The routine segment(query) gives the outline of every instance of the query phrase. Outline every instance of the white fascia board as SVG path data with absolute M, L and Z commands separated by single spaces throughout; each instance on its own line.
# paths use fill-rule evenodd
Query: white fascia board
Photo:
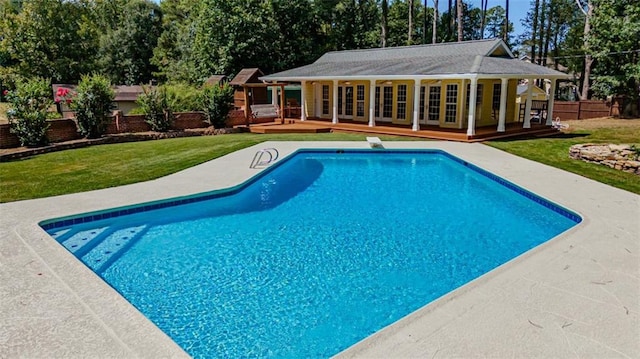
M 569 74 L 557 75 L 527 74 L 486 74 L 462 73 L 460 74 L 421 75 L 387 75 L 365 76 L 316 76 L 294 77 L 279 77 L 269 78 L 268 81 L 296 82 L 307 81 L 331 81 L 335 80 L 342 81 L 355 81 L 360 80 L 364 81 L 375 80 L 383 81 L 388 80 L 438 80 L 461 79 L 499 79 L 503 78 L 516 79 L 532 78 L 551 79 L 556 79 L 571 78 Z
M 328 81 L 337 80 L 341 81 L 372 80 L 412 80 L 416 79 L 419 80 L 442 79 L 454 79 L 478 77 L 474 74 L 449 74 L 445 75 L 387 75 L 365 76 L 328 76 L 306 77 L 284 77 L 270 78 L 269 81 L 275 80 L 280 81 L 292 81 L 296 82 L 305 81 Z
M 531 74 L 479 74 L 476 76 L 480 79 L 499 79 L 503 78 L 514 79 L 526 79 L 530 78 L 537 79 L 559 79 L 572 78 L 572 76 L 567 74 L 557 75 L 532 74 Z

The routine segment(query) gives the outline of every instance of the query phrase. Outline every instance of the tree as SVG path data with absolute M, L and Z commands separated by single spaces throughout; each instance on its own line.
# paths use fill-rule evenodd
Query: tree
M 382 0 L 381 3 L 381 47 L 383 48 L 387 46 L 388 28 L 388 17 L 389 7 L 388 0 Z
M 207 117 L 207 122 L 215 128 L 222 128 L 226 126 L 226 120 L 229 112 L 233 107 L 233 95 L 234 91 L 232 87 L 227 84 L 223 84 L 222 86 L 208 86 L 204 88 L 201 97 L 201 105 Z
M 594 4 L 590 25 L 589 47 L 593 50 L 596 61 L 593 71 L 594 79 L 592 88 L 595 95 L 602 97 L 614 95 L 624 95 L 636 102 L 640 96 L 640 25 L 640 3 L 633 0 L 597 0 Z
M 594 61 L 591 52 L 590 44 L 591 16 L 592 18 L 594 7 L 591 0 L 576 0 L 578 6 L 585 16 L 584 29 L 584 69 L 582 79 L 582 84 L 581 91 L 579 94 L 580 100 L 587 100 L 589 97 L 591 71 Z
M 22 80 L 17 82 L 15 91 L 7 92 L 7 97 L 10 103 L 7 115 L 9 121 L 11 133 L 14 133 L 19 139 L 21 146 L 40 146 L 49 143 L 46 134 L 48 127 L 47 118 L 48 110 L 53 103 L 51 100 L 51 88 L 48 80 L 41 78 L 35 77 L 29 80 Z
M 462 0 L 457 0 L 456 6 L 457 20 L 458 37 L 457 40 L 459 42 L 463 40 L 463 26 L 462 17 L 463 11 Z
M 513 32 L 513 23 L 509 23 L 509 27 L 506 27 L 504 22 L 506 17 L 506 13 L 505 9 L 500 6 L 495 6 L 487 9 L 486 14 L 484 38 L 502 38 L 506 43 L 512 47 L 515 44 L 511 44 L 509 33 Z M 507 32 L 505 35 L 505 29 Z
M 192 54 L 195 35 L 194 29 L 198 12 L 198 0 L 163 0 L 160 4 L 163 15 L 162 32 L 153 51 L 153 56 L 150 61 L 158 70 L 153 75 L 161 81 L 192 83 L 197 83 L 200 77 L 196 69 L 194 58 Z
M 106 128 L 106 124 L 111 115 L 114 93 L 108 78 L 100 75 L 93 75 L 89 76 L 83 76 L 76 90 L 76 96 L 72 97 L 71 108 L 74 112 L 80 134 L 87 138 L 98 138 L 104 134 Z
M 1 22 L 0 50 L 2 65 L 10 67 L 17 73 L 27 77 L 36 76 L 50 79 L 54 82 L 67 83 L 77 81 L 81 74 L 90 72 L 95 70 L 97 39 L 97 30 L 92 21 L 89 4 L 82 1 L 42 0 L 23 1 L 22 7 L 16 5 L 10 6 L 3 2 L 4 18 Z
M 530 41 L 531 39 L 531 50 L 530 57 L 532 63 L 537 63 L 536 56 L 536 37 L 538 36 L 539 22 L 540 0 L 535 0 L 532 10 L 533 14 L 532 27 L 532 31 Z
M 438 15 L 438 0 L 433 0 L 434 2 L 434 10 L 432 28 L 432 43 L 435 44 L 437 40 L 437 35 Z
M 414 1 L 412 0 L 408 0 L 408 32 L 407 45 L 411 45 L 413 41 L 413 29 L 414 23 L 413 25 L 414 9 Z
M 277 71 L 306 64 L 313 61 L 322 54 L 317 45 L 321 40 L 317 28 L 311 3 L 307 0 L 270 0 L 270 15 L 274 20 L 277 30 L 277 42 L 273 43 L 273 69 Z M 375 17 L 367 14 L 366 4 L 360 2 L 358 8 L 362 18 L 370 19 L 373 23 L 369 26 L 375 26 Z M 368 41 L 364 33 L 356 41 L 361 47 Z M 363 31 L 365 26 L 361 23 Z M 375 37 L 372 41 L 376 41 Z
M 480 33 L 481 35 L 481 39 L 483 39 L 486 25 L 487 12 L 488 0 L 481 0 L 481 10 L 482 14 L 481 21 L 481 29 Z
M 150 125 L 152 131 L 163 132 L 167 132 L 172 126 L 174 119 L 173 109 L 170 105 L 166 87 L 162 86 L 156 87 L 151 87 L 143 86 L 143 94 L 139 95 L 136 102 L 144 115 L 146 123 Z
M 510 42 L 509 41 L 509 33 L 511 32 L 509 20 L 509 0 L 505 0 L 505 15 L 504 24 L 503 41 L 506 43 Z
M 100 65 L 102 72 L 110 79 L 112 83 L 129 85 L 147 83 L 153 78 L 153 73 L 158 69 L 150 62 L 162 30 L 162 13 L 157 4 L 147 0 L 135 0 L 127 2 L 123 9 L 122 18 L 120 24 L 114 28 L 107 30 L 106 34 L 101 37 L 100 46 Z

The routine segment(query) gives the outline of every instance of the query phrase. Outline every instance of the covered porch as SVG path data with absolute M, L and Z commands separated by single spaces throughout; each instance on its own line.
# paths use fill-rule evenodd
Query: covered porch
M 288 116 L 288 125 L 279 129 L 267 125 L 254 128 L 252 132 L 270 133 L 291 131 L 296 133 L 306 129 L 312 132 L 341 131 L 351 131 L 367 133 L 387 134 L 460 141 L 480 141 L 491 138 L 500 138 L 527 135 L 545 135 L 557 133 L 552 127 L 552 116 L 537 117 L 529 95 L 521 112 L 515 101 L 518 78 L 514 76 L 498 78 L 478 75 L 463 77 L 433 76 L 412 77 L 414 79 L 390 78 L 328 80 L 319 78 L 314 81 L 300 81 L 302 91 L 298 117 Z M 273 104 L 282 103 L 276 89 L 283 84 L 273 82 Z M 545 113 L 553 113 L 553 97 L 545 105 Z M 534 79 L 543 77 L 529 77 L 529 92 L 533 87 Z M 556 77 L 551 82 L 551 92 L 555 89 Z M 520 111 L 522 116 L 517 116 Z
M 471 136 L 467 135 L 466 130 L 444 129 L 437 126 L 422 126 L 417 130 L 400 125 L 384 125 L 371 127 L 366 124 L 358 123 L 351 121 L 343 121 L 335 124 L 327 120 L 307 120 L 303 121 L 299 119 L 287 118 L 284 123 L 280 121 L 249 126 L 250 132 L 264 134 L 287 133 L 315 133 L 338 132 L 348 132 L 383 135 L 406 136 L 425 139 L 444 140 L 463 142 L 478 142 L 495 139 L 525 137 L 538 137 L 551 136 L 557 134 L 558 130 L 544 124 L 532 124 L 530 128 L 523 128 L 521 123 L 511 123 L 506 125 L 504 131 L 499 132 L 492 126 L 478 127 L 475 134 Z

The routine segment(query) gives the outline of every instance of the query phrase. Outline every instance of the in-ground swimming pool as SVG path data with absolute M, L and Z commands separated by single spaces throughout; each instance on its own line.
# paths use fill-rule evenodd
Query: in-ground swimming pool
M 235 357 L 258 356 L 295 357 L 327 357 L 339 352 L 376 331 L 575 225 L 581 218 L 476 167 L 440 151 L 300 151 L 236 189 L 42 222 L 42 227 L 120 293 L 194 357 Z

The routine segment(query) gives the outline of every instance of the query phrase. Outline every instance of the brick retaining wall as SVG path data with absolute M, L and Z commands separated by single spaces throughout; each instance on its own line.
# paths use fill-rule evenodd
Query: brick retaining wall
M 120 114 L 115 115 L 112 120 L 107 125 L 106 134 L 134 133 L 151 131 L 150 125 L 145 122 L 143 115 L 131 115 L 125 116 Z M 49 121 L 50 127 L 47 132 L 47 136 L 50 142 L 54 143 L 80 139 L 74 119 L 58 119 Z M 175 113 L 176 118 L 171 129 L 180 131 L 188 129 L 201 128 L 205 128 L 209 126 L 205 121 L 205 114 L 200 112 Z M 18 138 L 14 134 L 10 133 L 10 127 L 7 123 L 0 125 L 0 148 L 14 148 L 20 145 Z
M 55 120 L 49 120 L 48 122 L 50 126 L 46 133 L 46 135 L 50 142 L 61 142 L 68 141 L 80 138 L 79 134 L 77 132 L 77 128 L 75 122 L 70 119 L 57 119 Z M 12 148 L 19 147 L 20 143 L 18 137 L 14 134 L 10 132 L 10 124 L 0 124 L 0 148 Z

